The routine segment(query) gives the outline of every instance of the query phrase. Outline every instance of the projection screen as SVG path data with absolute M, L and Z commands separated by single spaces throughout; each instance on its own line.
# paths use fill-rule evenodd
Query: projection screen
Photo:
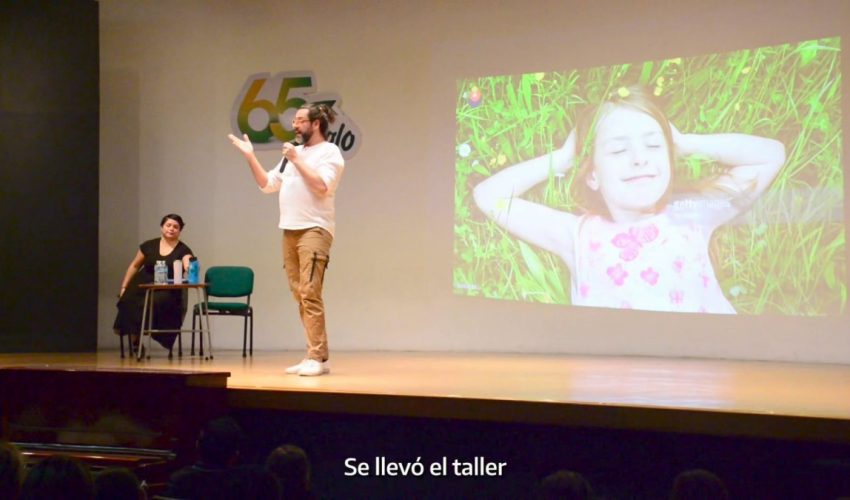
M 583 69 L 561 69 L 525 74 L 479 76 L 457 80 L 455 165 L 453 289 L 456 295 L 535 303 L 676 312 L 754 315 L 833 316 L 843 313 L 847 295 L 843 210 L 840 38 L 833 37 L 705 55 L 635 62 Z

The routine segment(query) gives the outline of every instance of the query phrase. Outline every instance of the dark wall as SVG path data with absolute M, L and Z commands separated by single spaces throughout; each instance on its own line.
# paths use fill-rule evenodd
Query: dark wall
M 62 1 L 8 1 L 0 2 L 0 236 L 0 352 L 85 351 L 96 350 L 97 331 L 99 99 L 98 4 L 92 0 Z

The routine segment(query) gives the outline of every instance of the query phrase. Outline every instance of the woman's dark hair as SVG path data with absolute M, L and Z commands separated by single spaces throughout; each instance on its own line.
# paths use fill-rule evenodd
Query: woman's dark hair
M 170 219 L 175 221 L 180 225 L 181 232 L 185 225 L 185 224 L 181 216 L 177 214 L 171 213 L 162 217 L 160 225 L 161 226 L 165 225 L 166 220 Z
M 320 103 L 314 103 L 312 104 L 305 104 L 300 108 L 308 110 L 308 118 L 311 123 L 316 120 L 319 120 L 320 124 L 320 130 L 323 137 L 327 138 L 327 131 L 330 123 L 334 122 L 336 115 L 332 108 L 326 104 Z

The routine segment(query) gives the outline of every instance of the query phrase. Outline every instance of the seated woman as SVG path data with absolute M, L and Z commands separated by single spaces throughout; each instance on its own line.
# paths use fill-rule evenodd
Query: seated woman
M 142 321 L 145 293 L 138 284 L 153 283 L 154 267 L 157 261 L 165 260 L 169 274 L 169 279 L 173 279 L 173 266 L 175 261 L 182 260 L 184 275 L 188 268 L 192 250 L 178 239 L 185 225 L 182 218 L 176 214 L 168 214 L 163 217 L 160 224 L 161 237 L 142 242 L 136 255 L 128 267 L 122 282 L 117 305 L 118 311 L 113 328 L 116 334 L 129 336 L 134 350 L 138 345 Z M 181 328 L 186 308 L 183 290 L 172 290 L 153 293 L 153 329 L 176 330 Z M 155 334 L 152 338 L 170 351 L 176 338 L 176 333 Z

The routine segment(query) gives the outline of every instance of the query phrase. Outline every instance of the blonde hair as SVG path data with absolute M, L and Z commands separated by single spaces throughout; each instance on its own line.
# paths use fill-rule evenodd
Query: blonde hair
M 577 170 L 571 186 L 571 195 L 580 208 L 589 213 L 610 217 L 610 213 L 606 204 L 600 193 L 587 186 L 587 179 L 594 169 L 593 161 L 596 138 L 596 128 L 600 120 L 615 107 L 623 107 L 636 110 L 652 117 L 660 126 L 667 146 L 671 171 L 671 181 L 665 194 L 656 204 L 657 212 L 665 207 L 670 197 L 676 156 L 669 119 L 650 93 L 642 86 L 622 87 L 612 94 L 606 101 L 585 110 L 578 116 L 576 127 L 576 148 L 574 155 Z

